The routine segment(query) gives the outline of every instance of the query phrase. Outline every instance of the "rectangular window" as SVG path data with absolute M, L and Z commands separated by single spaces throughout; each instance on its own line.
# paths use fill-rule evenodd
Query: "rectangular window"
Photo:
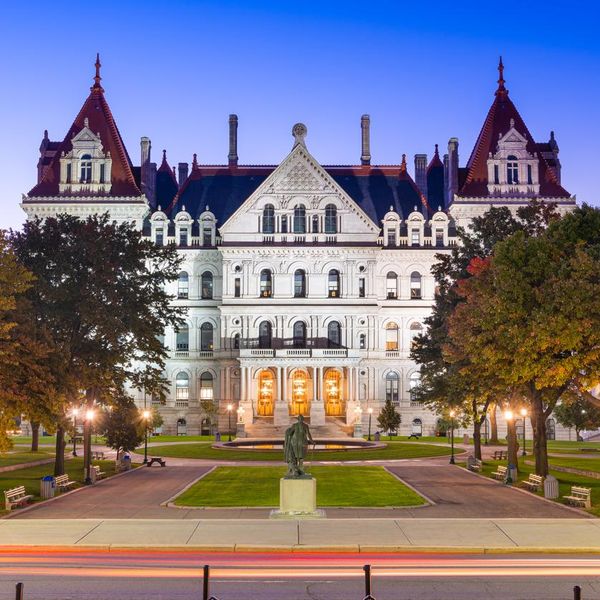
M 241 297 L 241 279 L 239 278 L 235 278 L 234 283 L 234 297 L 238 298 Z
M 158 228 L 157 230 L 156 228 L 156 233 L 155 237 L 156 245 L 161 246 L 165 245 L 164 244 L 164 231 L 162 228 Z
M 212 246 L 212 230 L 210 227 L 207 227 L 203 228 L 203 238 L 202 245 L 205 246 Z
M 396 242 L 396 234 L 395 230 L 391 229 L 387 231 L 387 245 L 395 247 L 397 245 Z
M 67 164 L 66 178 L 66 182 L 69 183 L 71 183 L 72 173 L 72 168 L 71 164 Z
M 498 165 L 494 165 L 494 182 L 495 184 L 499 184 L 499 169 Z
M 286 215 L 283 215 L 281 218 L 281 232 L 283 233 L 287 233 L 288 231 L 288 220 Z
M 527 165 L 527 172 L 528 184 L 531 185 L 532 185 L 532 167 L 531 165 Z
M 182 228 L 180 231 L 180 246 L 182 246 L 186 247 L 188 244 L 188 232 L 187 228 Z
M 442 229 L 436 229 L 435 236 L 435 243 L 436 247 L 443 247 L 444 243 L 444 234 Z
M 105 183 L 105 164 L 100 164 L 100 183 Z
M 358 294 L 360 298 L 364 298 L 366 296 L 365 279 L 366 278 L 359 278 L 358 287 Z
M 411 232 L 411 245 L 414 246 L 419 246 L 420 244 L 420 233 L 419 229 L 412 229 Z

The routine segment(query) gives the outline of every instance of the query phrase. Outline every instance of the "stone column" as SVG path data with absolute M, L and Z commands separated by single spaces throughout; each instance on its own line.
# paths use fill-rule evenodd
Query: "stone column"
M 278 367 L 277 370 L 278 375 L 277 380 L 277 396 L 274 408 L 274 425 L 280 427 L 287 427 L 289 424 L 289 412 L 287 404 L 287 384 L 286 380 L 287 376 L 287 367 Z
M 321 368 L 319 367 L 313 367 L 312 371 L 313 383 L 313 399 L 311 403 L 310 410 L 311 427 L 323 426 L 325 423 L 325 417 L 324 404 L 322 398 L 320 398 L 318 393 L 319 387 L 319 375 Z
M 254 411 L 252 399 L 250 371 L 250 367 L 241 367 L 241 390 L 239 406 L 244 411 L 241 420 L 245 425 L 252 425 L 254 418 Z

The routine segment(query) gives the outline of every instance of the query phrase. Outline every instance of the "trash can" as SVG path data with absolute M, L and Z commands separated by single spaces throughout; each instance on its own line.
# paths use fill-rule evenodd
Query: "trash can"
M 53 498 L 55 494 L 56 485 L 54 476 L 47 475 L 40 479 L 40 495 L 42 499 L 46 499 Z
M 220 432 L 216 432 L 215 436 L 215 440 L 216 442 L 220 442 L 221 440 L 221 436 Z
M 548 475 L 544 481 L 544 494 L 545 498 L 555 499 L 559 497 L 559 487 L 557 479 L 551 475 Z
M 131 456 L 127 454 L 125 454 L 122 459 L 122 467 L 124 471 L 127 471 L 131 469 Z
M 380 441 L 380 432 L 378 431 L 376 431 L 374 435 L 374 440 L 376 441 Z

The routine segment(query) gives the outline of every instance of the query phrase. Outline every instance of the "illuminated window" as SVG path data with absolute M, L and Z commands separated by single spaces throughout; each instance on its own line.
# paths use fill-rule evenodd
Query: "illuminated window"
M 213 351 L 213 324 L 206 322 L 201 325 L 201 351 Z
M 397 274 L 394 272 L 389 272 L 386 277 L 386 295 L 388 299 L 396 299 L 398 295 L 397 284 Z
M 335 416 L 341 415 L 343 411 L 342 392 L 342 377 L 340 372 L 334 369 L 330 369 L 326 372 L 324 384 L 326 407 L 326 415 Z
M 271 371 L 267 370 L 264 370 L 260 372 L 258 380 L 258 413 L 262 416 L 272 415 L 274 394 L 274 377 Z
M 329 271 L 328 278 L 328 296 L 331 298 L 340 296 L 340 274 L 338 270 L 333 269 Z
M 410 277 L 410 281 L 411 299 L 418 299 L 422 298 L 422 278 L 420 273 L 416 272 L 412 272 Z
M 391 372 L 386 375 L 386 401 L 391 401 L 394 405 L 399 403 L 399 374 L 395 372 Z
M 176 400 L 189 400 L 189 375 L 185 372 L 179 372 L 176 377 Z
M 213 391 L 213 375 L 209 372 L 203 372 L 200 378 L 200 400 L 212 400 L 214 396 Z
M 267 269 L 262 269 L 260 276 L 260 296 L 265 298 L 272 297 L 272 275 L 271 271 Z
M 398 340 L 399 335 L 399 330 L 398 325 L 394 322 L 389 322 L 386 327 L 386 351 L 397 351 L 399 347 Z

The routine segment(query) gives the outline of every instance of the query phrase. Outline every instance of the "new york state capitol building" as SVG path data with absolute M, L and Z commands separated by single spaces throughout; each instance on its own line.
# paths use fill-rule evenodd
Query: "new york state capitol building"
M 373 421 L 388 397 L 402 415 L 401 433 L 434 434 L 437 416 L 411 398 L 411 390 L 419 381 L 419 366 L 409 359 L 411 341 L 421 330 L 434 300 L 434 280 L 430 272 L 436 256 L 457 244 L 456 231 L 493 206 L 507 206 L 514 210 L 534 198 L 556 203 L 561 213 L 574 207 L 575 199 L 562 187 L 558 146 L 552 133 L 548 142 L 536 142 L 510 98 L 500 62 L 498 84 L 493 101 L 466 166 L 460 167 L 458 139 L 450 138 L 445 155 L 414 155 L 414 176 L 410 175 L 405 155 L 397 166 L 371 164 L 369 115 L 362 115 L 360 164 L 324 166 L 310 153 L 306 126 L 294 124 L 292 150 L 279 164 L 268 166 L 241 165 L 237 158 L 237 115 L 229 115 L 229 153 L 226 165 L 203 165 L 196 161 L 170 166 L 164 151 L 160 165 L 152 162 L 150 139 L 142 137 L 140 166 L 133 165 L 106 100 L 97 59 L 94 86 L 62 142 L 50 141 L 46 132 L 40 147 L 37 184 L 21 201 L 28 218 L 45 217 L 65 212 L 82 216 L 107 212 L 116 220 L 133 222 L 156 244 L 177 244 L 184 259 L 178 282 L 173 285 L 174 304 L 187 307 L 186 327 L 165 332 L 164 342 L 170 350 L 165 376 L 171 384 L 167 404 L 161 407 L 164 433 L 195 434 L 207 432 L 209 420 L 203 408 L 210 399 L 218 403 L 220 428 L 227 429 L 227 405 L 252 435 L 288 424 L 293 415 L 304 414 L 314 427 L 334 428 L 368 420 L 368 407 L 373 409 Z M 153 400 L 136 391 L 139 405 Z

